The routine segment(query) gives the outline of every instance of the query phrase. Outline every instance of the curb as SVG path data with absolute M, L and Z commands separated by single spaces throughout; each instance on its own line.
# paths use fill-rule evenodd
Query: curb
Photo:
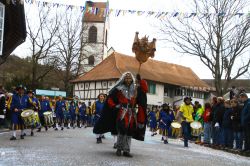
M 0 129 L 0 133 L 9 132 L 11 130 L 9 129 Z

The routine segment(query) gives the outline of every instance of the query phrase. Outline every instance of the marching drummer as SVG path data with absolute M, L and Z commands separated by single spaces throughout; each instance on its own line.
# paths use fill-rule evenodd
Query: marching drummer
M 45 112 L 50 111 L 52 110 L 50 106 L 49 100 L 46 100 L 45 96 L 44 95 L 41 97 L 40 104 L 41 108 L 38 113 L 39 113 L 39 118 L 41 122 L 41 124 L 42 126 L 38 128 L 37 132 L 40 132 L 41 131 L 41 127 L 44 126 L 46 131 L 48 130 L 48 126 L 45 124 L 44 113 Z
M 72 101 L 70 102 L 69 111 L 70 117 L 70 121 L 72 125 L 73 129 L 75 129 L 76 125 L 76 105 L 74 101 Z
M 157 135 L 157 122 L 155 109 L 151 108 L 153 109 L 149 111 L 148 115 L 149 119 L 149 123 L 151 134 L 151 136 Z
M 196 111 L 195 115 L 194 120 L 200 123 L 201 125 L 202 126 L 203 126 L 203 122 L 204 123 L 202 115 L 204 114 L 204 106 L 203 108 L 199 102 L 196 107 L 197 110 Z M 199 144 L 201 143 L 201 133 L 200 133 L 197 138 L 196 142 L 194 143 Z
M 170 109 L 169 105 L 165 103 L 165 104 L 162 105 L 162 110 L 160 111 L 159 120 L 159 127 L 162 131 L 162 136 L 164 143 L 164 144 L 168 144 L 168 138 L 167 140 L 168 133 L 171 123 L 174 119 L 174 116 L 171 116 L 170 113 Z
M 32 109 L 36 112 L 38 113 L 38 111 L 40 108 L 40 103 L 36 97 L 35 98 L 34 93 L 32 90 L 28 90 L 30 91 L 27 91 L 27 94 L 29 98 L 28 97 L 27 107 L 25 108 Z M 31 126 L 31 136 L 34 136 L 34 132 L 33 131 L 35 127 L 38 127 L 35 125 L 38 125 L 38 121 L 37 124 L 33 124 L 33 126 Z M 39 124 L 40 126 L 40 123 Z
M 61 125 L 61 130 L 65 129 L 64 128 L 63 125 L 64 127 L 64 115 L 63 113 L 66 108 L 66 106 L 65 101 L 64 101 L 62 96 L 60 94 L 59 99 L 60 100 L 56 101 L 55 110 L 56 114 L 56 118 L 57 122 L 56 121 L 56 126 L 55 130 L 58 130 L 58 123 L 62 124 Z
M 80 129 L 83 125 L 87 125 L 85 124 L 86 122 L 86 107 L 85 102 L 79 102 L 79 109 L 80 123 Z
M 12 100 L 10 104 L 11 116 L 11 120 L 12 124 L 13 136 L 9 139 L 12 140 L 16 140 L 16 130 L 21 129 L 21 133 L 20 138 L 23 139 L 24 139 L 24 123 L 21 117 L 21 113 L 24 108 L 25 108 L 25 104 L 24 89 L 23 85 L 19 85 L 16 89 L 17 93 L 14 93 L 12 97 Z
M 193 107 L 191 103 L 191 97 L 185 97 L 184 99 L 184 103 L 181 105 L 179 113 L 180 117 L 182 117 L 182 123 L 181 123 L 183 131 L 184 139 L 184 147 L 188 147 L 188 141 L 191 137 L 191 130 L 190 123 L 194 121 L 192 116 L 193 112 L 194 112 Z

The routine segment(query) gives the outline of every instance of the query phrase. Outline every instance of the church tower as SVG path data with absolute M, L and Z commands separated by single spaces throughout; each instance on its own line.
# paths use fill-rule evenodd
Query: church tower
M 81 56 L 82 64 L 81 73 L 83 74 L 87 72 L 97 65 L 98 64 L 104 59 L 107 57 L 108 47 L 109 24 L 109 20 L 107 12 L 108 12 L 109 6 L 108 2 L 98 2 L 86 1 L 85 8 L 86 6 L 85 11 L 82 22 L 82 31 L 83 29 L 82 38 L 82 45 Z

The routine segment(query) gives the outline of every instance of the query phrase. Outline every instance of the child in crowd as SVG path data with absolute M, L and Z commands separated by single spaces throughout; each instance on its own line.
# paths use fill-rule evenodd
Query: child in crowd
M 149 123 L 151 134 L 152 132 L 151 136 L 157 135 L 157 122 L 155 109 L 152 109 L 148 114 L 149 119 Z
M 212 116 L 212 108 L 210 103 L 205 103 L 205 105 L 204 112 L 202 116 L 204 124 L 204 137 L 203 144 L 208 145 L 210 145 L 211 141 L 211 135 L 212 119 L 211 114 Z
M 170 116 L 170 109 L 168 104 L 163 104 L 162 109 L 160 112 L 159 117 L 159 128 L 160 128 L 162 132 L 162 136 L 164 143 L 164 144 L 168 144 L 168 131 L 170 127 L 171 123 L 174 119 Z

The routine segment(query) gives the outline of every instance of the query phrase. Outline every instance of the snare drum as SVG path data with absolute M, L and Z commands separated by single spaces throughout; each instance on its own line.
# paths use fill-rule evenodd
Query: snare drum
M 34 112 L 34 120 L 35 118 L 34 125 L 32 125 L 36 128 L 42 127 L 41 126 L 41 125 L 38 113 L 36 112 Z
M 172 122 L 171 125 L 172 131 L 172 135 L 173 137 L 177 137 L 181 135 L 181 124 L 177 122 Z
M 190 124 L 191 128 L 191 135 L 195 136 L 199 136 L 201 134 L 202 130 L 202 124 L 200 122 L 196 121 L 195 121 Z
M 34 113 L 34 111 L 32 110 L 24 110 L 21 114 L 21 116 L 25 125 L 25 126 L 29 127 L 33 125 L 35 120 Z
M 52 126 L 54 124 L 53 119 L 53 113 L 49 111 L 43 113 L 44 117 L 44 121 L 46 126 Z

